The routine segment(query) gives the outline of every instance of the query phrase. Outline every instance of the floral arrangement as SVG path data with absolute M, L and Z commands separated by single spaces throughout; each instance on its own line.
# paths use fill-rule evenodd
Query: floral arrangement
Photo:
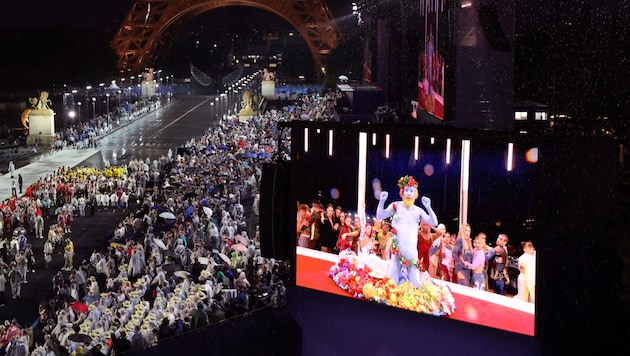
M 392 205 L 392 210 L 390 214 L 390 219 L 392 223 L 398 219 L 397 210 L 397 205 L 398 204 L 394 203 Z
M 328 274 L 338 286 L 355 297 L 369 300 L 409 310 L 437 315 L 451 315 L 455 310 L 455 302 L 448 285 L 438 284 L 429 278 L 423 278 L 422 287 L 414 288 L 409 281 L 398 285 L 390 278 L 380 277 L 372 271 L 370 267 L 363 264 L 353 251 L 345 250 L 340 253 L 338 262 L 331 267 Z
M 363 287 L 367 281 L 371 278 L 369 275 L 371 271 L 369 267 L 364 265 L 359 262 L 357 257 L 352 250 L 348 249 L 340 252 L 338 262 L 330 268 L 329 275 L 339 287 L 347 291 L 352 295 L 359 298 L 364 298 Z
M 394 234 L 392 238 L 392 254 L 398 256 L 401 264 L 402 266 L 409 267 L 419 268 L 421 263 L 418 259 L 408 259 L 401 254 L 398 247 L 398 244 L 395 233 Z
M 407 175 L 400 178 L 397 183 L 400 189 L 402 190 L 406 186 L 414 187 L 417 188 L 418 186 L 418 182 L 411 176 Z

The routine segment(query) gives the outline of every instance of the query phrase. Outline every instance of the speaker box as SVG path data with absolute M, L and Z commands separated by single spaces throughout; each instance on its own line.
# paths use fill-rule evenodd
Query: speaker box
M 510 51 L 511 47 L 509 41 L 502 28 L 498 14 L 494 5 L 482 5 L 478 11 L 479 21 L 484 32 L 485 36 L 492 48 L 498 51 L 505 52 Z
M 260 247 L 262 256 L 268 258 L 273 258 L 283 260 L 289 260 L 294 253 L 295 249 L 295 233 L 291 234 L 295 229 L 295 211 L 290 211 L 289 194 L 290 179 L 289 168 L 286 163 L 264 163 L 262 169 L 260 197 L 259 216 Z

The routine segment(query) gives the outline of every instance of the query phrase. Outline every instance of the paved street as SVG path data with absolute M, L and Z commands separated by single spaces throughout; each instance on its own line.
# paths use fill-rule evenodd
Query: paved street
M 23 176 L 23 192 L 27 186 L 61 166 L 72 167 L 80 165 L 91 165 L 102 167 L 104 160 L 109 160 L 112 165 L 126 164 L 131 159 L 148 157 L 154 159 L 167 154 L 169 147 L 176 153 L 176 148 L 185 144 L 190 138 L 201 135 L 208 127 L 216 123 L 212 118 L 212 110 L 206 97 L 183 97 L 165 107 L 140 118 L 100 139 L 97 149 L 66 149 L 32 156 L 30 164 L 16 168 L 13 179 L 9 174 L 0 175 L 0 197 L 3 201 L 11 196 L 11 187 L 14 180 L 17 186 L 18 173 Z M 33 233 L 28 233 L 28 241 L 32 244 L 36 259 L 35 272 L 27 274 L 29 283 L 22 285 L 22 299 L 12 299 L 9 284 L 5 293 L 7 300 L 6 306 L 0 308 L 0 322 L 14 317 L 23 324 L 28 325 L 37 317 L 37 305 L 42 298 L 49 298 L 52 294 L 52 277 L 63 265 L 63 257 L 61 251 L 56 251 L 50 270 L 43 267 L 43 239 L 35 239 Z M 107 238 L 112 234 L 115 226 L 130 212 L 110 209 L 104 210 L 97 210 L 93 216 L 75 217 L 70 236 L 75 246 L 75 267 L 96 249 L 101 250 L 107 246 Z M 52 223 L 56 223 L 54 216 L 46 217 L 45 232 Z M 0 171 L 6 172 L 8 167 L 0 167 Z M 121 154 L 124 147 L 125 155 Z

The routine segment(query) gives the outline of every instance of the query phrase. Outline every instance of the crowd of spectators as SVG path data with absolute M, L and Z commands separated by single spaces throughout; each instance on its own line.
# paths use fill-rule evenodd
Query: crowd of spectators
M 330 106 L 326 96 L 312 95 L 303 97 L 299 110 L 308 113 L 308 119 L 287 108 L 269 111 L 244 122 L 234 118 L 208 129 L 202 136 L 191 139 L 176 154 L 170 150 L 159 159 L 133 160 L 124 166 L 99 168 L 91 167 L 59 168 L 27 188 L 24 196 L 10 198 L 2 207 L 6 223 L 5 234 L 19 239 L 32 232 L 35 238 L 44 238 L 52 251 L 61 250 L 65 259 L 64 267 L 52 280 L 54 295 L 40 303 L 37 320 L 28 327 L 23 327 L 15 320 L 0 328 L 0 344 L 7 349 L 23 348 L 33 355 L 84 354 L 88 353 L 119 354 L 135 348 L 149 347 L 164 339 L 189 332 L 237 315 L 244 315 L 258 308 L 282 305 L 290 272 L 288 261 L 279 261 L 261 256 L 258 226 L 250 226 L 260 211 L 258 190 L 262 172 L 262 163 L 271 160 L 278 151 L 278 120 L 309 119 L 318 113 L 328 113 Z M 113 231 L 109 246 L 79 263 L 73 261 L 73 243 L 70 237 L 73 216 L 85 214 L 86 205 L 93 208 L 109 207 L 130 212 Z M 91 138 L 111 130 L 108 120 L 91 127 L 70 128 L 59 135 L 60 147 L 90 145 Z M 13 262 L 22 252 L 19 242 L 16 248 L 3 248 L 3 261 L 1 275 L 11 275 L 16 268 Z M 48 227 L 47 235 L 35 220 L 45 214 L 56 216 L 56 223 Z M 243 204 L 251 204 L 251 213 Z
M 71 125 L 55 133 L 51 150 L 53 151 L 68 148 L 74 148 L 79 149 L 83 148 L 96 147 L 98 137 L 108 134 L 117 128 L 135 120 L 145 115 L 150 112 L 158 109 L 167 103 L 167 101 L 146 99 L 146 100 L 137 101 L 126 110 L 121 108 L 108 113 L 102 116 L 98 116 L 93 120 L 80 123 L 76 125 Z M 168 98 L 163 100 L 169 100 Z

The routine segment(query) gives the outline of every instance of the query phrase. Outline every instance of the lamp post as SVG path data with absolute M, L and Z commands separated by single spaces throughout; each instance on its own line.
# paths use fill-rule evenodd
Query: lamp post
M 106 97 L 107 113 L 107 117 L 109 121 L 109 112 L 110 114 L 109 103 L 110 93 L 106 93 Z
M 96 120 L 95 109 L 96 98 L 94 97 L 92 97 L 93 114 L 93 118 L 94 122 Z
M 81 107 L 82 103 L 79 101 L 77 102 L 78 108 L 78 122 L 81 123 Z

